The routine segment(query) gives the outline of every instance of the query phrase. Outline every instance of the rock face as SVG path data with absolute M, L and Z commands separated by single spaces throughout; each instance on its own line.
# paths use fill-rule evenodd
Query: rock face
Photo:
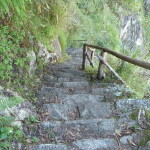
M 55 63 L 56 63 L 56 62 L 58 58 L 57 59 L 57 54 L 55 53 L 50 53 L 46 47 L 41 43 L 39 42 L 38 46 L 39 48 L 38 57 L 44 60 L 45 63 L 50 63 L 48 62 Z
M 123 46 L 127 47 L 128 49 L 132 51 L 133 50 L 137 50 L 135 49 L 140 48 L 141 51 L 143 47 L 143 39 L 142 30 L 142 26 L 140 22 L 140 19 L 137 14 L 132 14 L 134 15 L 127 16 L 123 16 L 121 26 L 121 30 L 120 37 L 122 41 Z
M 146 0 L 144 1 L 145 13 L 146 15 L 150 15 L 150 0 Z
M 17 94 L 17 93 L 7 89 L 6 91 L 4 88 L 0 87 L 0 115 L 7 117 L 8 117 L 12 116 L 13 113 L 13 118 L 14 117 L 19 121 L 14 121 L 13 124 L 19 127 L 22 127 L 22 123 L 21 120 L 23 120 L 31 115 L 35 115 L 36 113 L 34 109 L 33 110 L 33 105 L 28 101 L 24 101 L 24 99 Z M 8 108 L 9 106 L 9 110 Z
M 30 61 L 29 64 L 30 68 L 29 69 L 29 74 L 32 75 L 37 68 L 36 59 L 37 61 L 36 56 L 33 50 L 32 50 L 27 54 L 27 58 L 28 56 Z
M 42 59 L 43 62 L 47 64 L 48 63 L 52 63 L 50 64 L 56 63 L 58 59 L 62 57 L 62 52 L 60 44 L 58 38 L 57 38 L 53 40 L 52 39 L 52 44 L 54 52 L 50 52 L 40 41 L 38 44 L 38 52 L 36 55 L 35 52 L 33 50 L 29 51 L 27 55 L 27 56 L 29 59 L 29 72 L 30 76 L 32 76 L 37 68 L 37 61 L 38 59 Z M 30 40 L 30 43 L 33 47 L 34 45 L 35 44 L 33 40 Z
M 62 51 L 60 43 L 58 38 L 57 38 L 53 40 L 52 39 L 52 44 L 56 54 L 57 54 L 57 57 L 62 57 Z

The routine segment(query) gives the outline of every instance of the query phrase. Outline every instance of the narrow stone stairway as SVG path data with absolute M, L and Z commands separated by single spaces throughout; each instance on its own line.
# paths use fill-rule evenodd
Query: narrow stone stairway
M 28 146 L 23 149 L 32 150 L 131 150 L 135 147 L 129 144 L 127 138 L 120 135 L 123 128 L 125 134 L 125 127 L 132 128 L 135 122 L 129 118 L 125 116 L 121 116 L 117 110 L 117 105 L 115 100 L 121 97 L 127 96 L 125 93 L 125 89 L 122 85 L 118 85 L 114 83 L 109 83 L 91 82 L 86 76 L 85 72 L 79 70 L 82 62 L 82 49 L 69 49 L 68 53 L 73 58 L 63 63 L 52 65 L 47 68 L 47 74 L 43 78 L 43 84 L 39 92 L 38 97 L 38 101 L 39 111 L 41 114 L 43 121 L 37 124 L 37 131 L 32 131 L 39 135 L 40 143 L 38 144 Z M 128 134 L 132 135 L 130 139 L 138 135 L 133 135 L 132 131 Z M 122 138 L 122 142 L 120 142 L 120 138 Z

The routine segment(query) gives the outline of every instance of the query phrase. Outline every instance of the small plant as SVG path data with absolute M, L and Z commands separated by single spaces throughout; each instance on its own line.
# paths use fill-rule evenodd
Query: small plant
M 32 137 L 32 142 L 34 143 L 38 143 L 39 139 L 36 137 Z
M 33 116 L 29 116 L 29 117 L 25 119 L 25 124 L 30 125 L 34 123 L 38 123 L 39 122 L 37 118 L 38 117 Z

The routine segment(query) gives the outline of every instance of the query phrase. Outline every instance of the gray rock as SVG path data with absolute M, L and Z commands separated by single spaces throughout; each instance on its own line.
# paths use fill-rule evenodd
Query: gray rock
M 30 146 L 26 149 L 29 150 L 68 150 L 67 145 L 63 144 L 41 144 L 39 145 L 34 145 L 36 146 L 32 145 L 34 146 Z
M 54 49 L 55 53 L 56 51 L 57 57 L 61 58 L 62 56 L 62 51 L 60 43 L 58 37 L 52 40 L 52 45 Z
M 122 19 L 122 25 L 121 30 L 120 37 L 122 41 L 123 45 L 124 46 L 131 50 L 137 50 L 135 49 L 140 48 L 142 51 L 143 45 L 143 40 L 142 25 L 141 25 L 139 16 L 137 14 L 133 14 L 129 16 L 123 16 Z
M 87 78 L 83 77 L 79 77 L 81 78 L 77 77 L 65 78 L 67 77 L 63 78 L 58 78 L 58 82 L 80 82 L 78 81 L 82 82 L 87 81 Z
M 57 71 L 54 73 L 54 77 L 55 76 L 58 78 L 63 78 L 61 77 L 68 78 L 80 77 L 84 77 L 86 75 L 82 74 L 75 74 L 71 72 L 67 72 Z
M 88 82 L 63 82 L 62 85 L 64 88 L 73 88 L 81 90 L 84 89 L 88 89 L 89 85 L 90 86 Z
M 120 119 L 118 119 L 117 123 L 118 127 L 122 128 L 127 127 L 132 127 L 137 124 L 137 122 L 132 120 L 133 119 L 129 119 L 131 118 L 127 115 L 125 116 L 121 116 Z
M 72 95 L 68 95 L 62 96 L 62 97 L 64 104 L 75 106 L 79 106 L 84 105 L 88 103 L 94 103 L 95 105 L 103 100 L 103 97 L 99 95 L 84 94 L 74 94 Z
M 53 76 L 48 75 L 44 75 L 43 78 L 45 81 L 50 82 L 55 81 L 55 77 Z
M 110 116 L 111 112 L 112 113 L 110 105 L 110 103 L 102 102 L 98 102 L 100 103 L 85 103 L 81 105 L 77 106 L 79 107 L 80 117 L 85 119 L 94 118 L 104 118 Z
M 33 50 L 29 51 L 29 53 L 27 54 L 27 58 L 28 57 L 30 61 L 29 62 L 29 72 L 30 76 L 32 76 L 37 68 L 36 60 L 36 56 Z
M 116 150 L 118 147 L 118 145 L 116 141 L 112 139 L 88 139 L 86 140 L 85 138 L 84 140 L 80 140 L 75 142 L 73 142 L 73 145 L 82 150 Z
M 147 15 L 149 15 L 150 13 L 150 0 L 144 0 L 145 13 Z
M 55 119 L 68 120 L 69 118 L 68 119 L 68 114 L 71 110 L 72 109 L 68 106 L 63 104 L 47 104 L 43 105 L 43 111 L 50 112 L 49 118 L 50 117 L 51 117 Z
M 57 121 L 49 122 L 44 122 L 40 124 L 41 128 L 43 128 L 47 133 L 47 129 L 51 131 L 52 132 L 54 132 L 57 137 L 58 135 L 58 139 L 63 140 L 67 139 L 65 138 L 70 138 L 68 134 L 72 133 L 73 134 L 77 135 L 76 139 L 86 138 L 95 137 L 104 137 L 106 136 L 114 133 L 116 125 L 116 121 L 113 119 L 90 119 L 88 120 L 83 120 L 67 121 L 63 123 Z
M 39 47 L 38 56 L 39 58 L 43 58 L 45 63 L 56 63 L 56 62 L 58 59 L 58 55 L 55 53 L 50 53 L 46 47 L 41 43 L 39 41 L 38 46 Z
M 116 106 L 118 110 L 121 110 L 127 112 L 132 112 L 132 111 L 140 109 L 141 107 L 148 111 L 150 111 L 150 101 L 145 99 L 142 100 L 141 98 L 141 100 L 137 99 L 124 99 L 117 101 Z
M 128 141 L 132 141 L 133 139 L 133 137 L 131 136 L 124 136 L 120 138 L 120 142 L 123 144 L 128 144 Z

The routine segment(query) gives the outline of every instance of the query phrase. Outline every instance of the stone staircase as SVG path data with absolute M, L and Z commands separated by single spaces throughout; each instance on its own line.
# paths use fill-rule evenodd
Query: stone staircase
M 117 105 L 114 99 L 125 96 L 125 89 L 122 85 L 118 85 L 114 83 L 93 83 L 88 79 L 83 71 L 79 71 L 82 61 L 82 49 L 69 49 L 68 54 L 72 56 L 72 59 L 60 64 L 52 65 L 47 68 L 47 74 L 43 78 L 43 85 L 38 95 L 38 105 L 43 118 L 42 122 L 38 124 L 37 131 L 40 136 L 40 142 L 39 144 L 27 146 L 27 147 L 23 149 L 32 150 L 132 150 L 137 148 L 129 143 L 128 136 L 131 141 L 135 135 L 131 131 L 128 135 L 122 134 L 121 136 L 122 129 L 127 127 L 132 129 L 132 126 L 136 123 L 127 116 L 120 116 L 119 112 L 117 112 Z M 121 131 L 117 134 L 116 133 L 117 131 Z

